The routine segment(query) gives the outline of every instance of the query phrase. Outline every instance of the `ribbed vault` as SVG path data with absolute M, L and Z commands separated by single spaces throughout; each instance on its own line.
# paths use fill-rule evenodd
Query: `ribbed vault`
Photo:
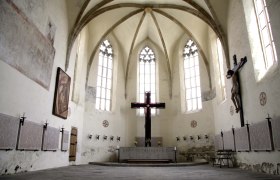
M 164 54 L 165 58 L 165 63 L 168 71 L 170 96 L 172 98 L 172 66 L 173 62 L 171 57 L 175 46 L 180 37 L 185 34 L 194 40 L 198 47 L 201 56 L 206 67 L 209 78 L 210 89 L 212 87 L 210 73 L 209 61 L 207 57 L 207 47 L 205 44 L 205 38 L 210 28 L 220 39 L 223 45 L 226 58 L 226 63 L 229 68 L 229 61 L 227 44 L 226 39 L 213 6 L 212 7 L 211 0 L 164 0 L 160 1 L 146 0 L 135 0 L 131 1 L 125 0 L 105 0 L 101 1 L 93 0 L 85 0 L 77 15 L 71 32 L 69 36 L 67 56 L 65 67 L 67 70 L 69 63 L 69 58 L 72 47 L 78 35 L 85 26 L 89 26 L 93 33 L 99 32 L 99 37 L 96 41 L 92 43 L 91 55 L 88 61 L 87 78 L 95 55 L 102 41 L 110 34 L 114 34 L 117 39 L 124 50 L 125 78 L 125 89 L 126 89 L 130 65 L 132 60 L 131 56 L 135 47 L 146 39 L 149 39 L 159 47 Z

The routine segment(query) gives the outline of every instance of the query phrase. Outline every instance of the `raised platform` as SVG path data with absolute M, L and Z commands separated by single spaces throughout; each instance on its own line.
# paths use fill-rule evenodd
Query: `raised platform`
M 170 167 L 187 166 L 194 166 L 199 165 L 210 164 L 207 162 L 191 162 L 173 163 L 144 163 L 146 162 L 140 163 L 126 163 L 108 162 L 90 162 L 89 164 L 93 165 L 108 166 L 125 167 Z

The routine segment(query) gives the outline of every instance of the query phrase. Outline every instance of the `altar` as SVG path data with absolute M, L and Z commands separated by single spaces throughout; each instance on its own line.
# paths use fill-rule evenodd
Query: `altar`
M 176 147 L 120 147 L 118 151 L 118 158 L 119 162 L 176 162 Z
M 151 92 L 147 91 L 145 94 L 145 102 L 131 102 L 131 108 L 145 108 L 145 137 L 136 137 L 134 144 L 137 147 L 122 147 L 118 148 L 118 162 L 141 162 L 148 163 L 146 162 L 152 163 L 157 162 L 155 163 L 162 162 L 176 162 L 176 147 L 162 147 L 162 137 L 151 137 L 151 108 L 156 108 L 165 109 L 165 103 L 159 103 L 151 102 Z

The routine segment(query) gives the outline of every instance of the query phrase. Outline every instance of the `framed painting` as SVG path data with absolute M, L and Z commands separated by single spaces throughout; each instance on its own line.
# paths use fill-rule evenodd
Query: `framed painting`
M 70 87 L 71 79 L 62 69 L 58 67 L 57 72 L 56 82 L 55 89 L 54 99 L 53 110 L 53 114 L 64 119 L 67 119 L 68 111 L 69 97 L 70 91 Z

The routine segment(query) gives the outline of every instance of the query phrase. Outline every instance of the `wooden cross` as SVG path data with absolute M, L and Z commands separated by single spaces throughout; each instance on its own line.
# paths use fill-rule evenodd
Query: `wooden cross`
M 226 74 L 227 79 L 232 78 L 232 85 L 231 94 L 232 92 L 231 98 L 233 102 L 236 109 L 236 113 L 240 112 L 240 116 L 241 126 L 242 128 L 244 125 L 244 119 L 242 103 L 241 92 L 239 75 L 239 71 L 247 61 L 247 57 L 241 58 L 240 62 L 238 64 L 237 62 L 236 55 L 233 56 L 234 65 L 233 69 L 227 71 L 227 76 Z
M 151 103 L 151 97 L 150 99 L 151 93 L 149 92 L 145 92 L 145 102 L 143 103 L 132 102 L 131 104 L 131 108 L 145 108 L 145 147 L 150 146 L 151 146 L 151 108 L 159 108 L 164 109 L 165 107 L 165 103 Z

